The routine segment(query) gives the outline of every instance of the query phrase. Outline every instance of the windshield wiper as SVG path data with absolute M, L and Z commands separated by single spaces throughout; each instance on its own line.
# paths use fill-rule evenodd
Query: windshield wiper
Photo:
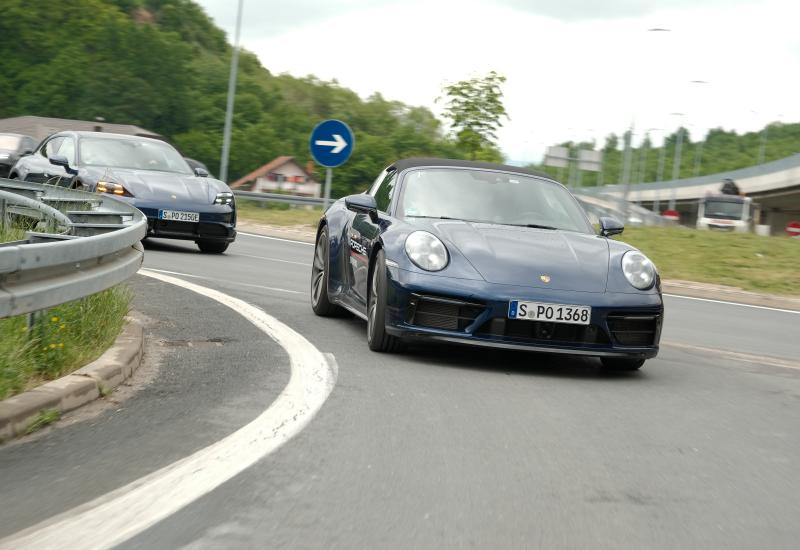
M 539 229 L 552 230 L 558 230 L 559 228 L 552 226 L 537 224 L 522 224 L 502 223 L 501 225 L 520 227 L 535 228 Z

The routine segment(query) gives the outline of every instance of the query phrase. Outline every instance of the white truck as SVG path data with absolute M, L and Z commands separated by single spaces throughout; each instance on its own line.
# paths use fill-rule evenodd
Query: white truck
M 753 230 L 754 216 L 754 204 L 751 198 L 738 195 L 720 194 L 718 195 L 709 195 L 699 201 L 697 220 L 697 229 L 705 229 L 738 232 L 749 232 Z

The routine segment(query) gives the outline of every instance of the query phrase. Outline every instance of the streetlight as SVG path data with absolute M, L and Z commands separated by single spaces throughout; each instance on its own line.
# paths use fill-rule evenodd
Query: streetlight
M 676 139 L 675 153 L 673 162 L 672 177 L 673 181 L 678 180 L 680 176 L 681 153 L 683 138 L 683 128 L 682 124 L 679 124 Z M 676 189 L 673 184 L 668 205 L 669 210 L 675 210 L 676 193 Z M 685 117 L 684 113 L 674 112 L 669 115 L 679 117 Z
M 227 183 L 232 123 L 236 84 L 238 66 L 239 46 L 240 35 L 243 5 L 243 0 L 238 0 L 238 5 L 235 32 L 234 46 L 232 54 L 231 64 L 229 78 L 225 121 L 224 123 L 222 151 L 220 165 L 220 180 Z

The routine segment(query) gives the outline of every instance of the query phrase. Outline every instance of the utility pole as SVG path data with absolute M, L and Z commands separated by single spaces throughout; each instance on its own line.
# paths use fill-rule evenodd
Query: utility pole
M 678 129 L 678 133 L 676 139 L 675 155 L 673 164 L 672 177 L 673 182 L 681 178 L 680 177 L 681 153 L 684 130 L 682 124 Z M 669 210 L 675 210 L 676 194 L 676 188 L 673 184 L 671 191 L 671 194 L 669 202 Z
M 222 153 L 220 163 L 220 180 L 227 183 L 232 123 L 236 85 L 238 66 L 239 46 L 241 25 L 243 6 L 243 0 L 238 0 L 238 5 L 235 32 L 234 46 L 232 54 L 229 78 L 225 121 L 224 123 Z

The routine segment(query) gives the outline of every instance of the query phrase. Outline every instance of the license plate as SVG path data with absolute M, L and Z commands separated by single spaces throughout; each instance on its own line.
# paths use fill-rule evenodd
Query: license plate
M 188 222 L 195 223 L 199 223 L 199 213 L 195 212 L 176 211 L 168 210 L 159 210 L 159 219 L 163 220 Z
M 511 301 L 509 305 L 508 318 L 513 319 L 540 321 L 584 325 L 589 325 L 591 318 L 591 306 L 586 306 L 558 304 L 522 301 Z

